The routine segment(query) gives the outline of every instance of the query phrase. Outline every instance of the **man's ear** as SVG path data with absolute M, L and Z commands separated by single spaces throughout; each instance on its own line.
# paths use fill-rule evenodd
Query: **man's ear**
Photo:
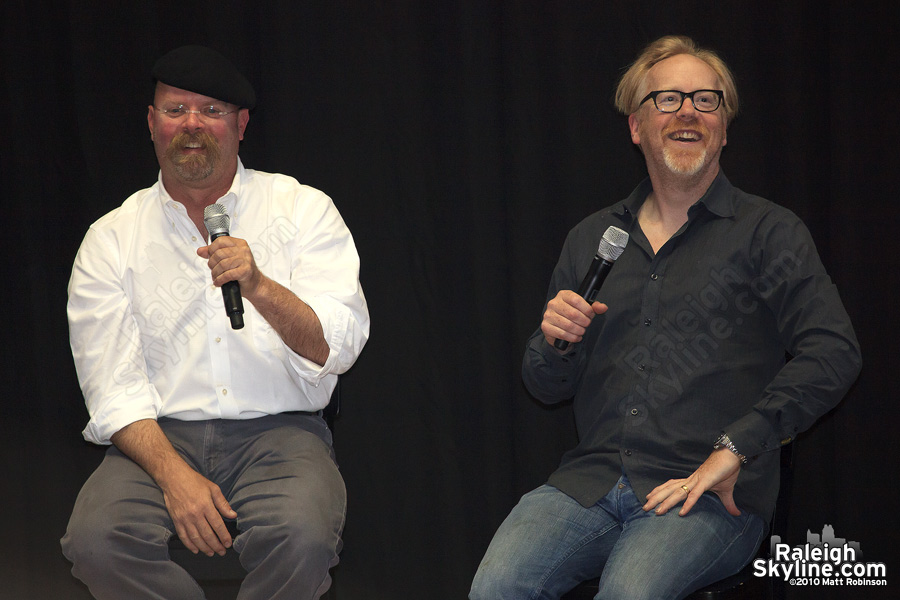
M 245 131 L 250 118 L 249 113 L 249 109 L 241 108 L 238 114 L 238 120 L 239 140 L 242 141 L 243 140 Z
M 640 123 L 636 113 L 632 113 L 632 114 L 628 116 L 628 122 L 631 135 L 632 142 L 637 145 L 640 145 L 640 136 L 639 129 Z
M 151 104 L 148 108 L 148 115 L 147 117 L 148 125 L 151 135 L 151 141 L 154 141 L 154 124 L 155 112 L 154 108 Z

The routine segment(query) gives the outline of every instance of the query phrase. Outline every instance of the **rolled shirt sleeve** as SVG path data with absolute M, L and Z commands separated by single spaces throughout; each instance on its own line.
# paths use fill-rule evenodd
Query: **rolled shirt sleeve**
M 70 343 L 79 380 L 91 418 L 83 434 L 86 440 L 99 444 L 109 444 L 112 434 L 132 422 L 147 418 L 156 419 L 161 403 L 158 392 L 148 378 L 139 331 L 132 313 L 130 301 L 121 285 L 121 258 L 113 240 L 104 239 L 104 234 L 92 228 L 87 234 L 77 254 L 69 284 L 69 298 L 67 308 L 70 331 Z
M 368 338 L 370 325 L 366 301 L 358 278 L 360 263 L 352 236 L 330 198 L 321 193 L 314 200 L 304 199 L 304 215 L 302 221 L 305 231 L 300 234 L 291 274 L 290 289 L 314 311 L 320 322 L 325 340 L 330 348 L 329 357 L 321 367 L 289 350 L 290 361 L 297 374 L 305 380 L 316 385 L 324 375 L 344 373 L 355 362 Z

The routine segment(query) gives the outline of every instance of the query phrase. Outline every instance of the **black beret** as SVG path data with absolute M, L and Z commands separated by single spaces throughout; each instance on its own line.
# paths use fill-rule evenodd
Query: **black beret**
M 251 109 L 255 106 L 256 98 L 253 87 L 245 77 L 220 53 L 207 47 L 196 45 L 187 45 L 175 49 L 162 56 L 155 64 L 152 71 L 153 77 L 158 81 L 168 85 L 237 105 L 243 108 Z

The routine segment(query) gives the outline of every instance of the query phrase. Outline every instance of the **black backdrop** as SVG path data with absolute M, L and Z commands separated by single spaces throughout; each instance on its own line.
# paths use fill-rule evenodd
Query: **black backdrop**
M 64 292 L 72 259 L 87 226 L 134 191 L 153 183 L 157 171 L 144 117 L 151 97 L 150 66 L 161 53 L 183 43 L 207 43 L 227 53 L 247 72 L 261 98 L 240 154 L 248 167 L 287 173 L 330 194 L 355 235 L 373 324 L 371 340 L 356 366 L 344 378 L 335 442 L 350 495 L 344 554 L 335 579 L 339 599 L 462 598 L 491 535 L 521 493 L 541 483 L 575 439 L 570 408 L 546 409 L 527 397 L 518 372 L 525 339 L 538 324 L 547 282 L 567 230 L 585 215 L 626 195 L 645 172 L 611 101 L 615 80 L 644 44 L 662 34 L 685 33 L 720 51 L 736 73 L 744 107 L 732 126 L 722 164 L 734 184 L 790 207 L 808 223 L 854 321 L 864 351 L 864 373 L 844 402 L 797 443 L 789 542 L 798 545 L 830 523 L 838 536 L 860 542 L 866 561 L 887 563 L 889 585 L 897 588 L 897 395 L 893 389 L 896 271 L 898 97 L 897 19 L 882 11 L 823 1 L 633 3 L 624 1 L 263 1 L 91 3 L 8 0 L 2 10 L 2 211 L 3 351 L 0 598 L 16 599 L 85 598 L 57 547 L 75 495 L 103 453 L 80 438 L 86 415 L 68 351 Z M 791 598 L 887 598 L 870 589 L 793 589 Z

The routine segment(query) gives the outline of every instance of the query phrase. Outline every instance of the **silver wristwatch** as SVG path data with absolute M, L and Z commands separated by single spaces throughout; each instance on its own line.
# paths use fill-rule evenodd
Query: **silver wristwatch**
M 725 432 L 715 441 L 713 448 L 715 450 L 726 448 L 739 458 L 742 464 L 746 464 L 749 462 L 747 457 L 739 452 Z

